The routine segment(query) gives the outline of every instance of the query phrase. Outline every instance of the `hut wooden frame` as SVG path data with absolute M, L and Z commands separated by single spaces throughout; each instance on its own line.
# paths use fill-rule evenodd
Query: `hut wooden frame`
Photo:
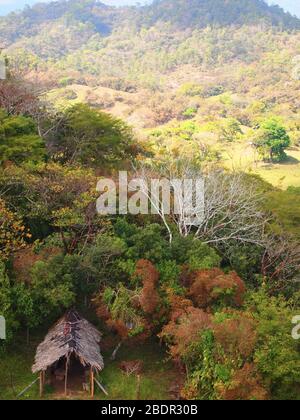
M 35 358 L 35 362 L 32 368 L 32 373 L 39 373 L 40 391 L 40 396 L 43 396 L 46 375 L 46 371 L 61 359 L 65 359 L 65 382 L 64 387 L 66 396 L 68 393 L 68 374 L 70 359 L 72 355 L 76 356 L 83 367 L 89 368 L 90 386 L 91 397 L 94 397 L 94 388 L 95 374 L 101 372 L 104 367 L 103 358 L 100 351 L 100 344 L 102 335 L 93 325 L 83 318 L 74 310 L 70 310 L 60 319 L 48 333 L 43 342 L 38 346 Z

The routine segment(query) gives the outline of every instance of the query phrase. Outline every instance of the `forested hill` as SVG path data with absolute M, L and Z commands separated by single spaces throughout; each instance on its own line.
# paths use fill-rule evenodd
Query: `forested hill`
M 110 7 L 94 0 L 62 0 L 57 2 L 37 4 L 18 13 L 12 13 L 0 19 L 0 48 L 3 47 L 12 67 L 16 63 L 17 68 L 24 68 L 28 78 L 39 80 L 56 89 L 50 92 L 49 99 L 56 105 L 64 107 L 69 103 L 84 102 L 108 111 L 137 127 L 151 126 L 167 122 L 175 118 L 181 118 L 186 108 L 195 110 L 195 103 L 185 104 L 179 88 L 186 83 L 194 82 L 202 87 L 203 95 L 212 96 L 226 92 L 240 96 L 238 101 L 264 100 L 269 110 L 276 104 L 285 104 L 285 112 L 293 113 L 292 107 L 298 107 L 298 83 L 293 76 L 297 68 L 298 47 L 300 38 L 300 20 L 285 12 L 277 6 L 268 6 L 263 0 L 158 0 L 147 6 L 125 7 Z M 158 97 L 157 101 L 164 109 L 156 105 L 154 92 L 164 93 L 163 100 Z M 153 119 L 153 112 L 158 115 Z
M 264 23 L 288 29 L 300 29 L 300 20 L 283 11 L 279 6 L 268 6 L 264 0 L 156 0 L 152 5 L 142 8 L 140 12 L 144 19 L 149 24 L 153 24 L 159 21 L 169 22 L 180 28 L 202 28 L 211 25 L 225 26 L 230 25 L 236 25 Z
M 106 36 L 116 29 L 130 25 L 137 28 L 153 26 L 159 22 L 167 22 L 178 29 L 201 28 L 211 25 L 224 26 L 231 25 L 256 24 L 263 23 L 285 29 L 300 29 L 300 20 L 285 12 L 279 6 L 269 6 L 262 0 L 157 0 L 149 6 L 113 8 L 95 0 L 64 0 L 55 2 L 37 4 L 32 7 L 26 7 L 22 12 L 10 14 L 0 19 L 0 25 L 1 43 L 6 46 L 22 38 L 35 36 L 47 26 L 48 30 L 54 24 L 63 24 L 66 30 L 76 23 L 84 41 L 89 36 L 96 32 Z
M 39 3 L 31 7 L 27 6 L 22 12 L 10 13 L 8 16 L 0 18 L 0 38 L 2 43 L 6 45 L 16 41 L 23 37 L 31 37 L 36 35 L 47 26 L 56 25 L 63 21 L 66 30 L 75 23 L 79 26 L 79 30 L 89 33 L 95 33 L 108 34 L 117 23 L 121 11 L 94 0 L 63 0 L 47 3 Z

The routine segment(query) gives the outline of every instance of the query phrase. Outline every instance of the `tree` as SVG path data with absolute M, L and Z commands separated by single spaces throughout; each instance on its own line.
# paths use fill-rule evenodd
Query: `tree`
M 228 401 L 237 400 L 266 400 L 269 398 L 269 394 L 264 386 L 262 377 L 259 373 L 256 364 L 246 363 L 241 369 L 236 371 L 233 376 L 229 385 L 225 386 L 219 386 L 218 390 L 222 400 L 230 400 Z
M 291 140 L 285 128 L 280 121 L 274 118 L 270 118 L 262 123 L 260 128 L 256 136 L 254 143 L 257 148 L 263 157 L 266 158 L 268 157 L 271 161 L 283 161 L 286 157 L 285 151 L 291 144 Z
M 228 306 L 232 305 L 241 306 L 243 302 L 246 289 L 244 283 L 236 273 L 232 272 L 226 275 L 219 269 L 212 270 L 203 270 L 195 272 L 190 275 L 191 279 L 191 283 L 189 287 L 189 296 L 198 307 L 205 308 L 215 305 L 219 306 Z
M 221 261 L 221 257 L 220 257 L 215 249 L 203 243 L 199 240 L 195 240 L 192 235 L 190 238 L 194 240 L 193 241 L 191 249 L 187 251 L 186 258 L 186 263 L 190 271 L 195 271 L 199 270 L 212 269 L 220 266 Z
M 299 273 L 300 261 L 300 250 L 299 241 L 295 238 L 289 236 L 284 233 L 281 234 L 271 233 L 268 236 L 268 243 L 266 248 L 263 253 L 261 260 L 261 272 L 268 284 L 269 290 L 271 292 L 283 292 L 289 294 L 294 292 L 298 286 L 295 280 Z
M 129 246 L 126 253 L 126 257 L 134 260 L 145 259 L 149 260 L 154 263 L 161 261 L 170 257 L 170 249 L 169 245 L 167 241 L 164 237 L 164 234 L 162 226 L 158 224 L 150 224 L 138 229 L 137 232 L 128 238 L 129 242 Z
M 144 313 L 148 315 L 153 315 L 159 308 L 160 298 L 157 291 L 159 277 L 159 273 L 150 261 L 144 260 L 140 260 L 137 262 L 135 275 L 141 279 L 143 283 L 143 287 L 140 294 L 139 301 L 141 307 Z
M 219 136 L 219 140 L 222 141 L 232 142 L 237 139 L 242 135 L 242 132 L 240 124 L 236 119 L 232 118 L 227 118 L 229 119 L 222 120 L 219 125 L 218 128 Z
M 276 297 L 270 297 L 264 289 L 250 294 L 247 301 L 247 309 L 253 313 L 257 323 L 257 336 L 258 340 L 255 349 L 254 360 L 264 380 L 272 393 L 273 398 L 278 399 L 298 399 L 299 394 L 300 376 L 299 342 L 291 337 L 291 330 L 292 326 L 291 321 L 295 315 L 298 315 L 299 301 L 299 292 L 292 300 L 288 300 L 280 295 Z
M 139 289 L 131 290 L 120 283 L 115 288 L 107 287 L 93 300 L 96 307 L 96 311 L 99 317 L 105 321 L 108 327 L 118 333 L 122 340 L 124 340 L 138 336 L 145 338 L 149 338 L 149 333 L 145 324 L 145 322 L 139 310 L 137 303 L 139 299 Z
M 39 261 L 35 263 L 31 271 L 31 281 L 30 285 L 32 300 L 33 298 L 35 312 L 40 320 L 45 320 L 48 318 L 54 318 L 60 315 L 62 311 L 68 308 L 75 303 L 76 297 L 76 291 L 78 294 L 79 289 L 84 273 L 78 269 L 78 264 L 75 264 L 76 257 L 58 255 L 50 260 L 49 262 Z
M 38 95 L 34 93 L 32 85 L 26 83 L 21 79 L 17 78 L 10 74 L 8 78 L 4 80 L 0 80 L 0 107 L 6 111 L 8 115 L 35 115 L 40 106 Z
M 31 118 L 34 122 L 36 126 L 36 131 L 41 139 L 42 138 L 56 128 L 56 124 L 53 119 L 56 112 L 45 99 L 45 95 L 56 83 L 46 81 L 41 77 L 36 77 L 32 80 L 31 69 L 27 69 L 28 61 L 26 65 L 18 53 L 18 57 L 8 62 L 6 80 L 0 80 L 0 109 L 4 109 L 8 116 L 25 116 Z
M 45 318 L 43 316 L 42 311 L 37 310 L 30 286 L 24 282 L 15 282 L 12 288 L 12 297 L 15 316 L 18 321 L 18 328 L 26 328 L 27 332 L 27 344 L 29 344 L 29 337 L 30 329 L 36 328 L 43 322 Z
M 187 305 L 185 311 L 165 325 L 160 335 L 168 344 L 170 353 L 174 359 L 185 364 L 187 375 L 186 382 L 181 392 L 183 397 L 189 399 L 231 399 L 248 399 L 253 398 L 266 399 L 268 394 L 263 384 L 262 378 L 255 364 L 249 365 L 249 361 L 253 355 L 257 339 L 255 320 L 251 316 L 244 313 L 227 309 L 214 315 L 208 313 L 200 309 Z M 248 377 L 245 372 L 249 373 Z
M 51 154 L 54 159 L 64 163 L 73 163 L 78 162 L 87 166 L 99 168 L 115 166 L 119 164 L 135 158 L 139 151 L 138 147 L 134 144 L 132 130 L 122 121 L 113 117 L 106 113 L 95 110 L 86 105 L 80 104 L 72 107 L 65 112 L 64 117 L 60 125 L 58 132 L 48 139 L 49 149 Z
M 12 162 L 16 164 L 20 164 L 28 162 L 38 163 L 46 160 L 46 150 L 44 141 L 38 134 L 34 121 L 30 117 L 26 117 L 21 115 L 13 116 L 9 116 L 7 113 L 0 109 L 0 126 L 1 124 L 0 133 L 0 164 L 7 162 Z
M 7 340 L 11 340 L 15 331 L 18 326 L 14 312 L 13 305 L 12 290 L 10 280 L 7 274 L 6 268 L 4 262 L 0 260 L 0 315 L 4 317 L 6 322 L 6 328 Z
M 66 253 L 72 253 L 80 247 L 84 247 L 89 243 L 100 233 L 104 231 L 110 225 L 109 220 L 104 218 L 97 213 L 95 203 L 98 195 L 95 187 L 98 180 L 92 170 L 69 166 L 62 166 L 58 164 L 50 163 L 46 165 L 38 165 L 31 170 L 30 173 L 23 172 L 22 180 L 17 182 L 24 183 L 24 209 L 22 209 L 28 221 L 33 225 L 37 225 L 36 229 L 39 235 L 45 230 L 49 234 L 54 232 L 60 236 L 61 243 Z
M 191 83 L 186 83 L 179 87 L 178 93 L 183 95 L 192 97 L 197 96 L 201 96 L 203 92 L 203 87 L 200 85 L 199 84 L 190 82 Z
M 115 283 L 116 278 L 119 274 L 119 268 L 118 264 L 125 253 L 127 249 L 126 243 L 123 239 L 113 236 L 107 233 L 98 234 L 94 240 L 81 252 L 82 260 L 82 266 L 85 272 L 85 280 L 90 286 L 93 292 L 97 292 L 104 285 Z
M 27 231 L 20 218 L 6 207 L 6 203 L 0 198 L 0 256 L 2 259 L 6 259 L 10 257 L 15 250 L 25 247 L 26 245 L 25 239 L 31 238 L 31 234 Z
M 189 347 L 194 342 L 198 340 L 203 331 L 211 327 L 212 318 L 211 315 L 205 312 L 201 309 L 195 308 L 191 305 L 188 305 L 180 316 L 175 319 L 173 318 L 168 324 L 164 326 L 159 336 L 164 339 L 169 343 L 169 351 L 174 359 L 179 359 L 181 358 L 186 361 L 186 357 L 188 352 Z
M 142 164 L 136 176 L 142 179 L 141 192 L 145 195 L 157 212 L 168 232 L 171 244 L 174 236 L 172 225 L 176 226 L 179 233 L 182 237 L 192 235 L 206 244 L 218 247 L 225 251 L 232 243 L 253 244 L 264 247 L 265 243 L 264 231 L 269 218 L 262 209 L 262 203 L 263 197 L 256 185 L 243 173 L 230 173 L 220 170 L 205 173 L 187 162 L 179 160 L 171 163 L 167 162 L 161 166 L 153 167 Z M 176 202 L 176 213 L 174 210 L 175 206 L 170 205 L 170 214 L 166 213 L 164 193 L 153 195 L 150 190 L 151 178 L 163 179 L 167 181 L 171 192 L 172 203 Z M 195 186 L 200 184 L 197 194 L 200 198 L 195 201 Z M 178 180 L 182 188 L 184 184 L 184 195 L 178 188 Z M 186 185 L 184 180 L 192 180 Z
M 155 266 L 148 260 L 138 260 L 130 283 L 130 288 L 121 282 L 113 287 L 105 287 L 94 300 L 98 316 L 106 321 L 106 324 L 112 329 L 118 332 L 122 339 L 126 339 L 133 338 L 142 341 L 149 337 L 157 328 L 161 323 L 164 313 L 163 302 L 159 293 L 159 273 Z

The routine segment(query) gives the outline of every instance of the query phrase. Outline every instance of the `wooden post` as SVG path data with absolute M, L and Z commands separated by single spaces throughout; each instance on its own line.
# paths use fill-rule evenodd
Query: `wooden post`
M 43 395 L 44 383 L 44 379 L 43 381 L 44 375 L 43 371 L 40 372 L 40 378 L 39 376 L 40 382 L 40 397 L 41 399 Z
M 65 371 L 65 396 L 67 396 L 67 392 L 68 380 L 68 369 L 69 359 L 67 356 L 66 360 Z
M 136 400 L 140 400 L 140 396 L 141 380 L 141 376 L 139 373 L 137 376 L 137 383 L 136 396 Z
M 91 398 L 94 398 L 94 372 L 92 367 L 91 366 L 90 373 L 90 380 L 91 394 Z

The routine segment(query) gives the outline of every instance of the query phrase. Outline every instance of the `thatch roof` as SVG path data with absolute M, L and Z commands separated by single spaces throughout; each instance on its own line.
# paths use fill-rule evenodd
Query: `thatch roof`
M 74 310 L 70 310 L 64 315 L 48 333 L 43 342 L 38 346 L 34 364 L 32 368 L 33 373 L 45 371 L 57 361 L 64 357 L 69 357 L 73 354 L 78 357 L 83 366 L 91 367 L 99 371 L 103 370 L 104 365 L 100 350 L 99 344 L 101 340 L 102 335 L 94 326 L 84 319 Z

